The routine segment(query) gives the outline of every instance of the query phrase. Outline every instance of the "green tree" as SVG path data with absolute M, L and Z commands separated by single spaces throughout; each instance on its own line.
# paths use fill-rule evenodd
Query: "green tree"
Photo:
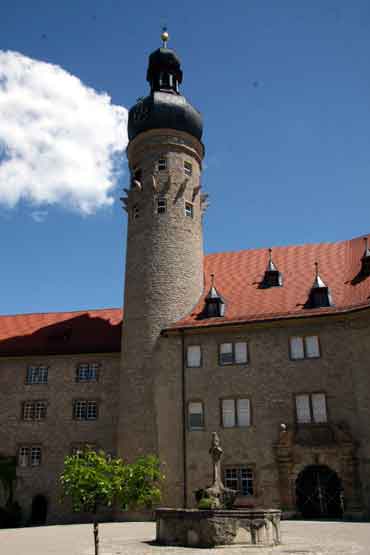
M 102 451 L 97 452 L 90 450 L 86 450 L 78 454 L 66 457 L 64 461 L 64 469 L 60 479 L 63 491 L 63 496 L 71 499 L 73 510 L 77 512 L 84 511 L 92 513 L 93 517 L 93 527 L 95 551 L 95 555 L 99 555 L 99 530 L 98 513 L 101 508 L 114 506 L 124 510 L 132 508 L 144 507 L 149 508 L 160 500 L 160 484 L 163 478 L 158 458 L 151 455 L 141 457 L 131 464 L 125 463 L 122 459 L 109 457 Z

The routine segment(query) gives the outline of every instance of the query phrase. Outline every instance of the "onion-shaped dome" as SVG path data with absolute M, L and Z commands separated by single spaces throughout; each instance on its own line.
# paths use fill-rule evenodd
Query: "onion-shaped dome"
M 129 140 L 134 139 L 138 134 L 151 129 L 168 128 L 186 132 L 201 140 L 203 127 L 201 115 L 179 92 L 179 86 L 182 82 L 183 76 L 180 59 L 172 49 L 167 48 L 168 34 L 163 32 L 162 37 L 165 45 L 153 52 L 149 57 L 149 63 L 146 77 L 151 89 L 150 95 L 139 100 L 129 111 L 128 124 L 128 132 Z M 167 35 L 166 41 L 163 37 Z

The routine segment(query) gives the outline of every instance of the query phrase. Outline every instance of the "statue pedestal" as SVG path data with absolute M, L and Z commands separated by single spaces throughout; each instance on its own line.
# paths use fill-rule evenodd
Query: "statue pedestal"
M 281 510 L 247 509 L 232 510 L 216 509 L 205 510 L 193 509 L 179 509 L 161 508 L 156 510 L 156 517 L 157 531 L 156 540 L 158 544 L 164 545 L 194 547 L 214 547 L 218 545 L 229 545 L 234 543 L 239 530 L 244 530 L 248 533 L 249 541 L 243 543 L 264 547 L 281 544 L 280 520 Z

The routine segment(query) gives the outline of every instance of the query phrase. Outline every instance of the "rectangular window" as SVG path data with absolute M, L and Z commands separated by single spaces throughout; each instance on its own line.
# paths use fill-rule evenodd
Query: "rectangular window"
M 97 447 L 96 443 L 79 443 L 77 444 L 72 444 L 71 449 L 71 454 L 74 455 L 78 455 L 82 454 L 86 451 L 96 451 Z
M 237 342 L 235 343 L 224 343 L 220 344 L 219 351 L 219 359 L 220 365 L 241 364 L 246 364 L 248 361 L 248 346 L 246 342 Z
M 254 474 L 253 469 L 246 467 L 237 467 L 235 468 L 225 468 L 224 473 L 224 482 L 226 487 L 233 489 L 238 491 L 239 495 L 246 496 L 254 496 Z
M 188 415 L 189 429 L 192 430 L 203 429 L 204 427 L 203 402 L 189 402 L 188 409 Z
M 184 171 L 185 175 L 190 176 L 192 175 L 192 164 L 190 162 L 186 161 L 184 161 Z
M 82 363 L 77 366 L 76 373 L 76 382 L 90 382 L 98 380 L 98 373 L 100 365 L 99 363 Z
M 297 336 L 290 338 L 290 355 L 291 359 L 296 360 L 307 358 L 320 358 L 320 350 L 318 336 L 309 336 L 301 337 Z
M 311 423 L 323 423 L 327 422 L 326 395 L 323 393 L 314 393 L 312 394 L 301 394 L 296 396 L 296 408 L 297 422 L 302 424 Z
M 233 362 L 233 344 L 231 343 L 224 343 L 220 345 L 220 364 L 223 365 L 232 364 Z
M 23 420 L 32 421 L 45 419 L 47 411 L 47 401 L 27 401 L 23 403 Z
M 88 400 L 78 400 L 73 402 L 73 415 L 74 419 L 81 420 L 93 420 L 97 419 L 97 402 Z
M 163 197 L 158 197 L 157 202 L 157 212 L 158 214 L 162 214 L 166 212 L 166 206 L 167 208 L 166 199 Z
M 161 158 L 158 160 L 157 167 L 158 171 L 163 171 L 167 169 L 167 160 L 165 158 Z
M 301 337 L 291 337 L 290 340 L 290 351 L 291 357 L 293 360 L 297 360 L 305 358 L 304 357 L 304 349 L 303 338 Z
M 48 367 L 44 366 L 31 366 L 27 368 L 26 383 L 31 385 L 38 384 L 47 384 L 48 382 Z
M 222 415 L 222 425 L 224 428 L 239 427 L 247 427 L 251 425 L 251 421 L 250 400 L 246 398 L 242 398 L 238 399 L 223 399 L 221 403 Z
M 185 201 L 185 215 L 188 217 L 193 218 L 194 214 L 193 205 L 191 202 Z
M 187 367 L 200 367 L 201 365 L 201 349 L 200 345 L 192 345 L 187 347 Z
M 19 447 L 18 452 L 18 465 L 22 467 L 35 466 L 39 466 L 41 463 L 41 447 L 37 446 L 31 446 L 23 446 Z
M 306 337 L 305 338 L 305 353 L 307 358 L 316 358 L 320 357 L 319 343 L 318 338 L 317 336 L 308 336 Z
M 321 393 L 312 394 L 312 409 L 313 421 L 317 423 L 323 423 L 327 422 L 326 399 L 325 394 Z

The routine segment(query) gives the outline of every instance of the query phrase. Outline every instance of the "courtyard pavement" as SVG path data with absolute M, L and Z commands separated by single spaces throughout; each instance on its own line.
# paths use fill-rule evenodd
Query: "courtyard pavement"
M 370 554 L 370 523 L 329 522 L 285 521 L 282 525 L 283 545 L 272 548 L 258 548 L 245 545 L 238 545 L 209 549 L 178 548 L 152 545 L 155 535 L 155 523 L 109 523 L 100 525 L 100 555 L 237 555 L 276 555 L 280 554 L 291 555 L 337 555 Z M 92 525 L 77 525 L 51 526 L 28 528 L 0 530 L 0 555 L 94 555 L 93 544 Z

